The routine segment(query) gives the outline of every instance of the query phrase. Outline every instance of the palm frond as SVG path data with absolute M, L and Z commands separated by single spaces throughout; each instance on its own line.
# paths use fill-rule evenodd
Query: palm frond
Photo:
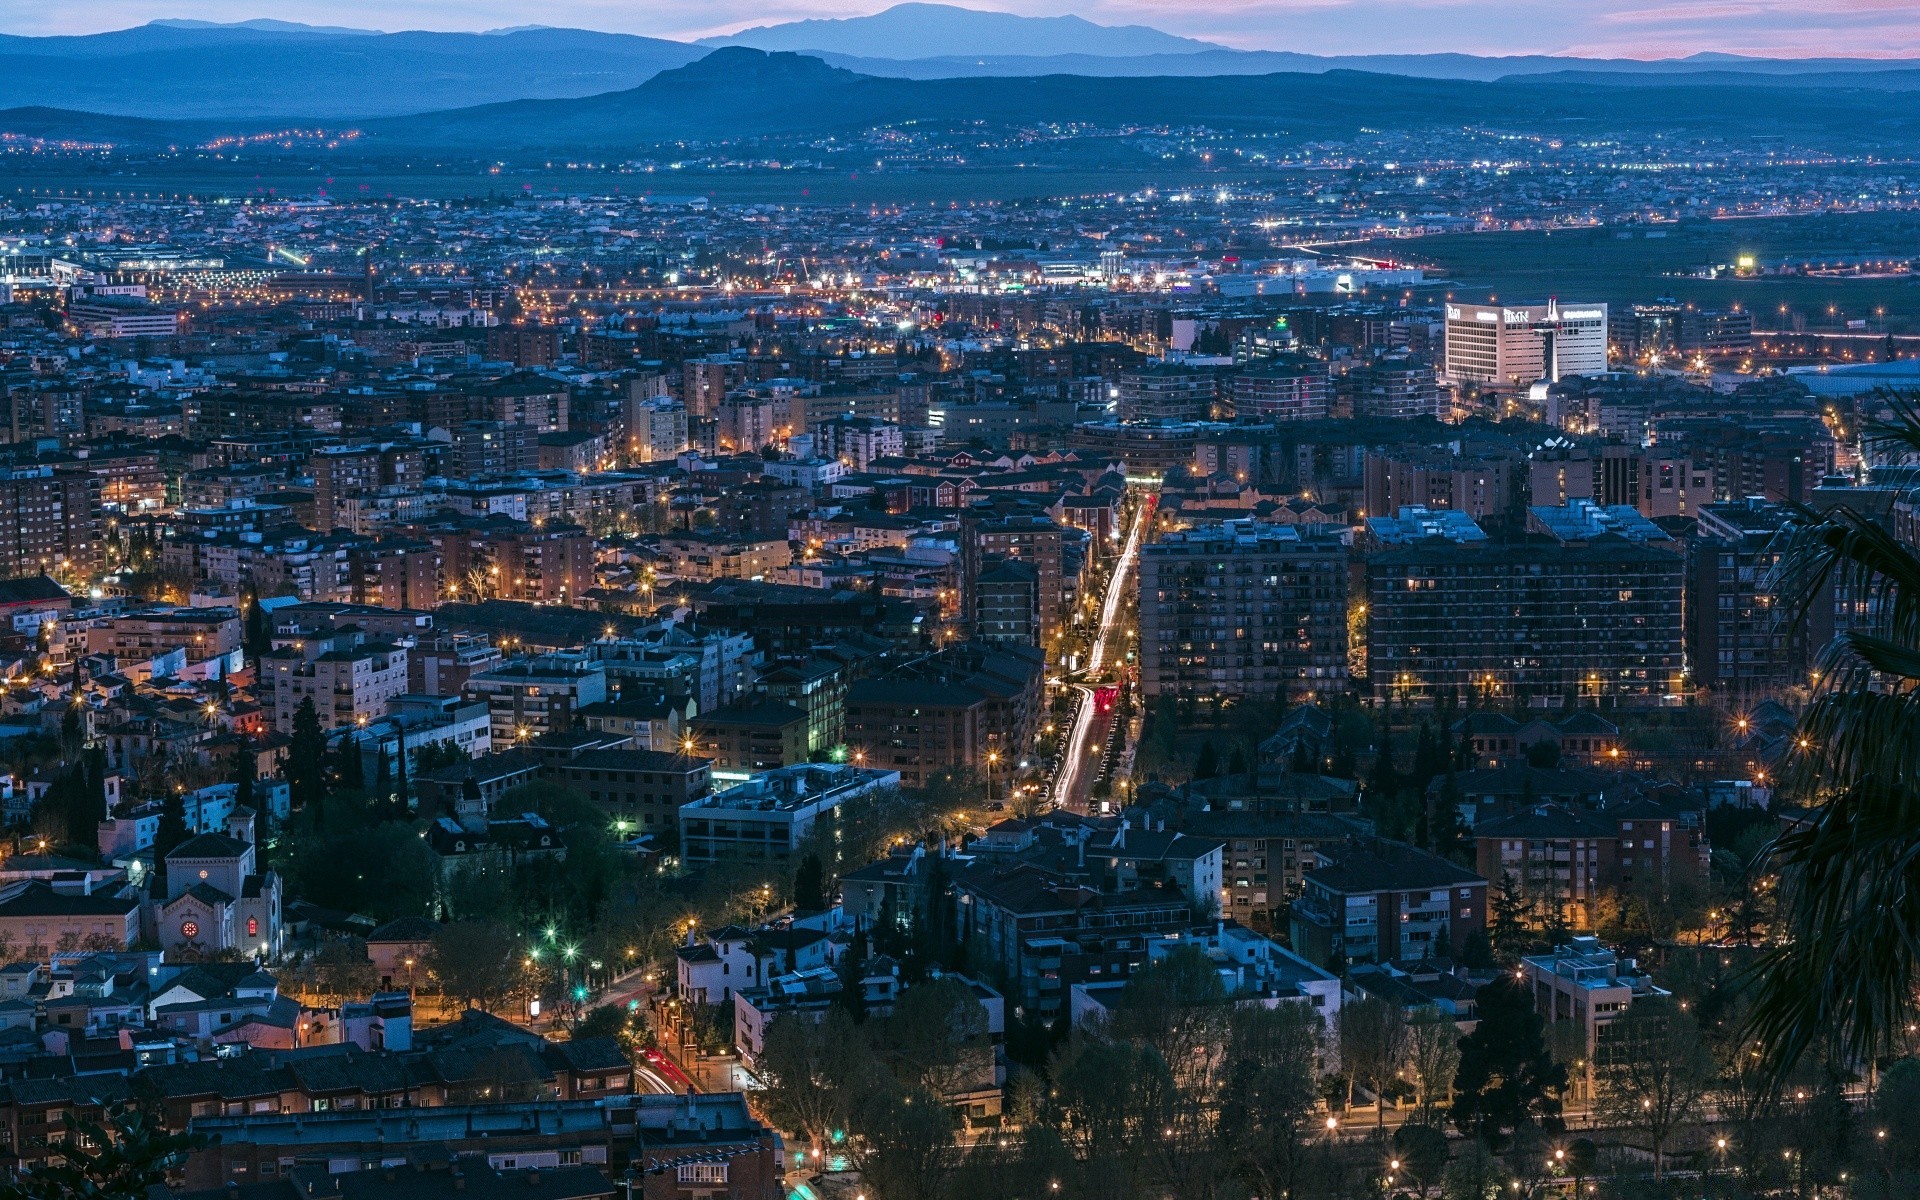
M 1809 1051 L 1822 1048 L 1858 1062 L 1874 1055 L 1915 1016 L 1915 982 L 1920 979 L 1920 688 L 1920 557 L 1876 521 L 1845 507 L 1822 513 L 1802 509 L 1803 520 L 1781 534 L 1779 567 L 1771 581 L 1782 621 L 1803 621 L 1842 600 L 1843 628 L 1819 654 L 1816 693 L 1801 719 L 1782 783 L 1786 793 L 1809 809 L 1805 821 L 1776 838 L 1763 859 L 1781 889 L 1779 942 L 1751 969 L 1755 992 L 1747 1031 L 1764 1053 L 1766 1077 L 1782 1085 Z M 1883 396 L 1894 418 L 1873 427 L 1869 440 L 1920 454 L 1920 406 L 1907 396 Z
M 1809 1049 L 1829 1043 L 1855 1061 L 1871 1057 L 1914 1017 L 1914 982 L 1920 975 L 1920 756 L 1920 703 L 1915 694 L 1836 688 L 1818 697 L 1805 715 L 1787 786 L 1817 804 L 1807 822 L 1775 839 L 1770 856 L 1783 892 L 1781 943 L 1757 963 L 1749 1030 L 1765 1051 L 1775 1080 L 1783 1080 Z
M 1891 414 L 1890 419 L 1869 420 L 1862 428 L 1862 442 L 1877 449 L 1903 451 L 1908 455 L 1920 456 L 1920 398 L 1913 392 L 1877 388 L 1871 395 L 1871 399 L 1885 405 Z
M 1821 515 L 1803 509 L 1806 521 L 1789 527 L 1781 536 L 1781 561 L 1769 581 L 1783 620 L 1802 621 L 1837 594 L 1860 610 L 1851 625 L 1895 642 L 1920 646 L 1920 559 L 1886 529 L 1844 505 Z

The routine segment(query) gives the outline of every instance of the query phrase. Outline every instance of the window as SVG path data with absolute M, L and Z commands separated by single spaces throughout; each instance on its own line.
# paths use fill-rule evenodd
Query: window
M 717 1163 L 696 1163 L 679 1165 L 676 1172 L 677 1182 L 684 1184 L 724 1184 L 728 1182 L 728 1162 Z

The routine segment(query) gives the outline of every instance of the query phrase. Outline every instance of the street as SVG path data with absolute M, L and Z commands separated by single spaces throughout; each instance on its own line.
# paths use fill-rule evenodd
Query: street
M 1139 504 L 1131 529 L 1112 574 L 1100 610 L 1099 622 L 1086 666 L 1072 684 L 1081 697 L 1062 748 L 1060 763 L 1053 780 L 1052 805 L 1084 811 L 1088 806 L 1088 792 L 1096 772 L 1089 769 L 1103 752 L 1115 714 L 1111 707 L 1103 709 L 1096 699 L 1096 688 L 1108 659 L 1116 655 L 1124 667 L 1124 650 L 1109 645 L 1118 633 L 1118 618 L 1124 607 L 1130 576 L 1155 505 L 1150 496 Z

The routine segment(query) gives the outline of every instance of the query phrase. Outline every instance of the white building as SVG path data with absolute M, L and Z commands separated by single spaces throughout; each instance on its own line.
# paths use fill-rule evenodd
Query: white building
M 1237 1003 L 1274 1007 L 1285 1002 L 1309 1005 L 1318 1015 L 1328 1036 L 1336 1030 L 1343 991 L 1339 978 L 1264 936 L 1231 921 L 1221 921 L 1186 931 L 1150 935 L 1146 940 L 1147 961 L 1158 962 L 1180 949 L 1190 947 L 1202 952 L 1218 972 L 1226 995 Z M 1080 983 L 1071 987 L 1070 1016 L 1075 1025 L 1104 1016 L 1127 982 L 1123 979 L 1104 982 Z
M 1607 370 L 1608 313 L 1606 304 L 1561 305 L 1552 300 L 1539 305 L 1451 304 L 1446 305 L 1444 374 L 1450 382 L 1482 385 L 1498 390 L 1524 389 L 1537 381 L 1603 374 Z
M 880 789 L 900 786 L 900 772 L 842 764 L 798 764 L 761 773 L 734 787 L 689 802 L 678 809 L 682 858 L 689 863 L 722 859 L 782 861 L 794 854 L 821 816 L 849 800 Z
M 1549 1022 L 1572 1021 L 1583 1033 L 1586 1052 L 1580 1063 L 1590 1089 L 1596 1065 L 1605 1065 L 1608 1059 L 1608 1027 L 1638 1001 L 1671 997 L 1671 993 L 1655 985 L 1650 975 L 1640 969 L 1636 960 L 1621 957 L 1591 936 L 1576 936 L 1550 954 L 1523 958 L 1520 964 L 1525 984 L 1533 996 L 1537 1012 Z

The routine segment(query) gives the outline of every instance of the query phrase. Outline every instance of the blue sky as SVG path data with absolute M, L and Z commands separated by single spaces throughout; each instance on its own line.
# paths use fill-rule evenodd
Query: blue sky
M 1488 54 L 1541 52 L 1656 57 L 1707 50 L 1793 56 L 1920 56 L 1920 0 L 1533 0 L 1529 4 L 1483 0 L 1094 0 L 1069 4 L 1050 0 L 966 0 L 968 6 L 1044 15 L 1072 12 L 1105 24 L 1138 23 L 1241 47 L 1340 53 L 1454 51 Z M 235 20 L 258 17 L 387 29 L 486 29 L 538 23 L 686 38 L 804 17 L 858 15 L 885 6 L 886 0 L 473 0 L 54 0 L 0 0 L 0 31 L 22 34 L 82 33 L 124 27 L 163 17 Z

